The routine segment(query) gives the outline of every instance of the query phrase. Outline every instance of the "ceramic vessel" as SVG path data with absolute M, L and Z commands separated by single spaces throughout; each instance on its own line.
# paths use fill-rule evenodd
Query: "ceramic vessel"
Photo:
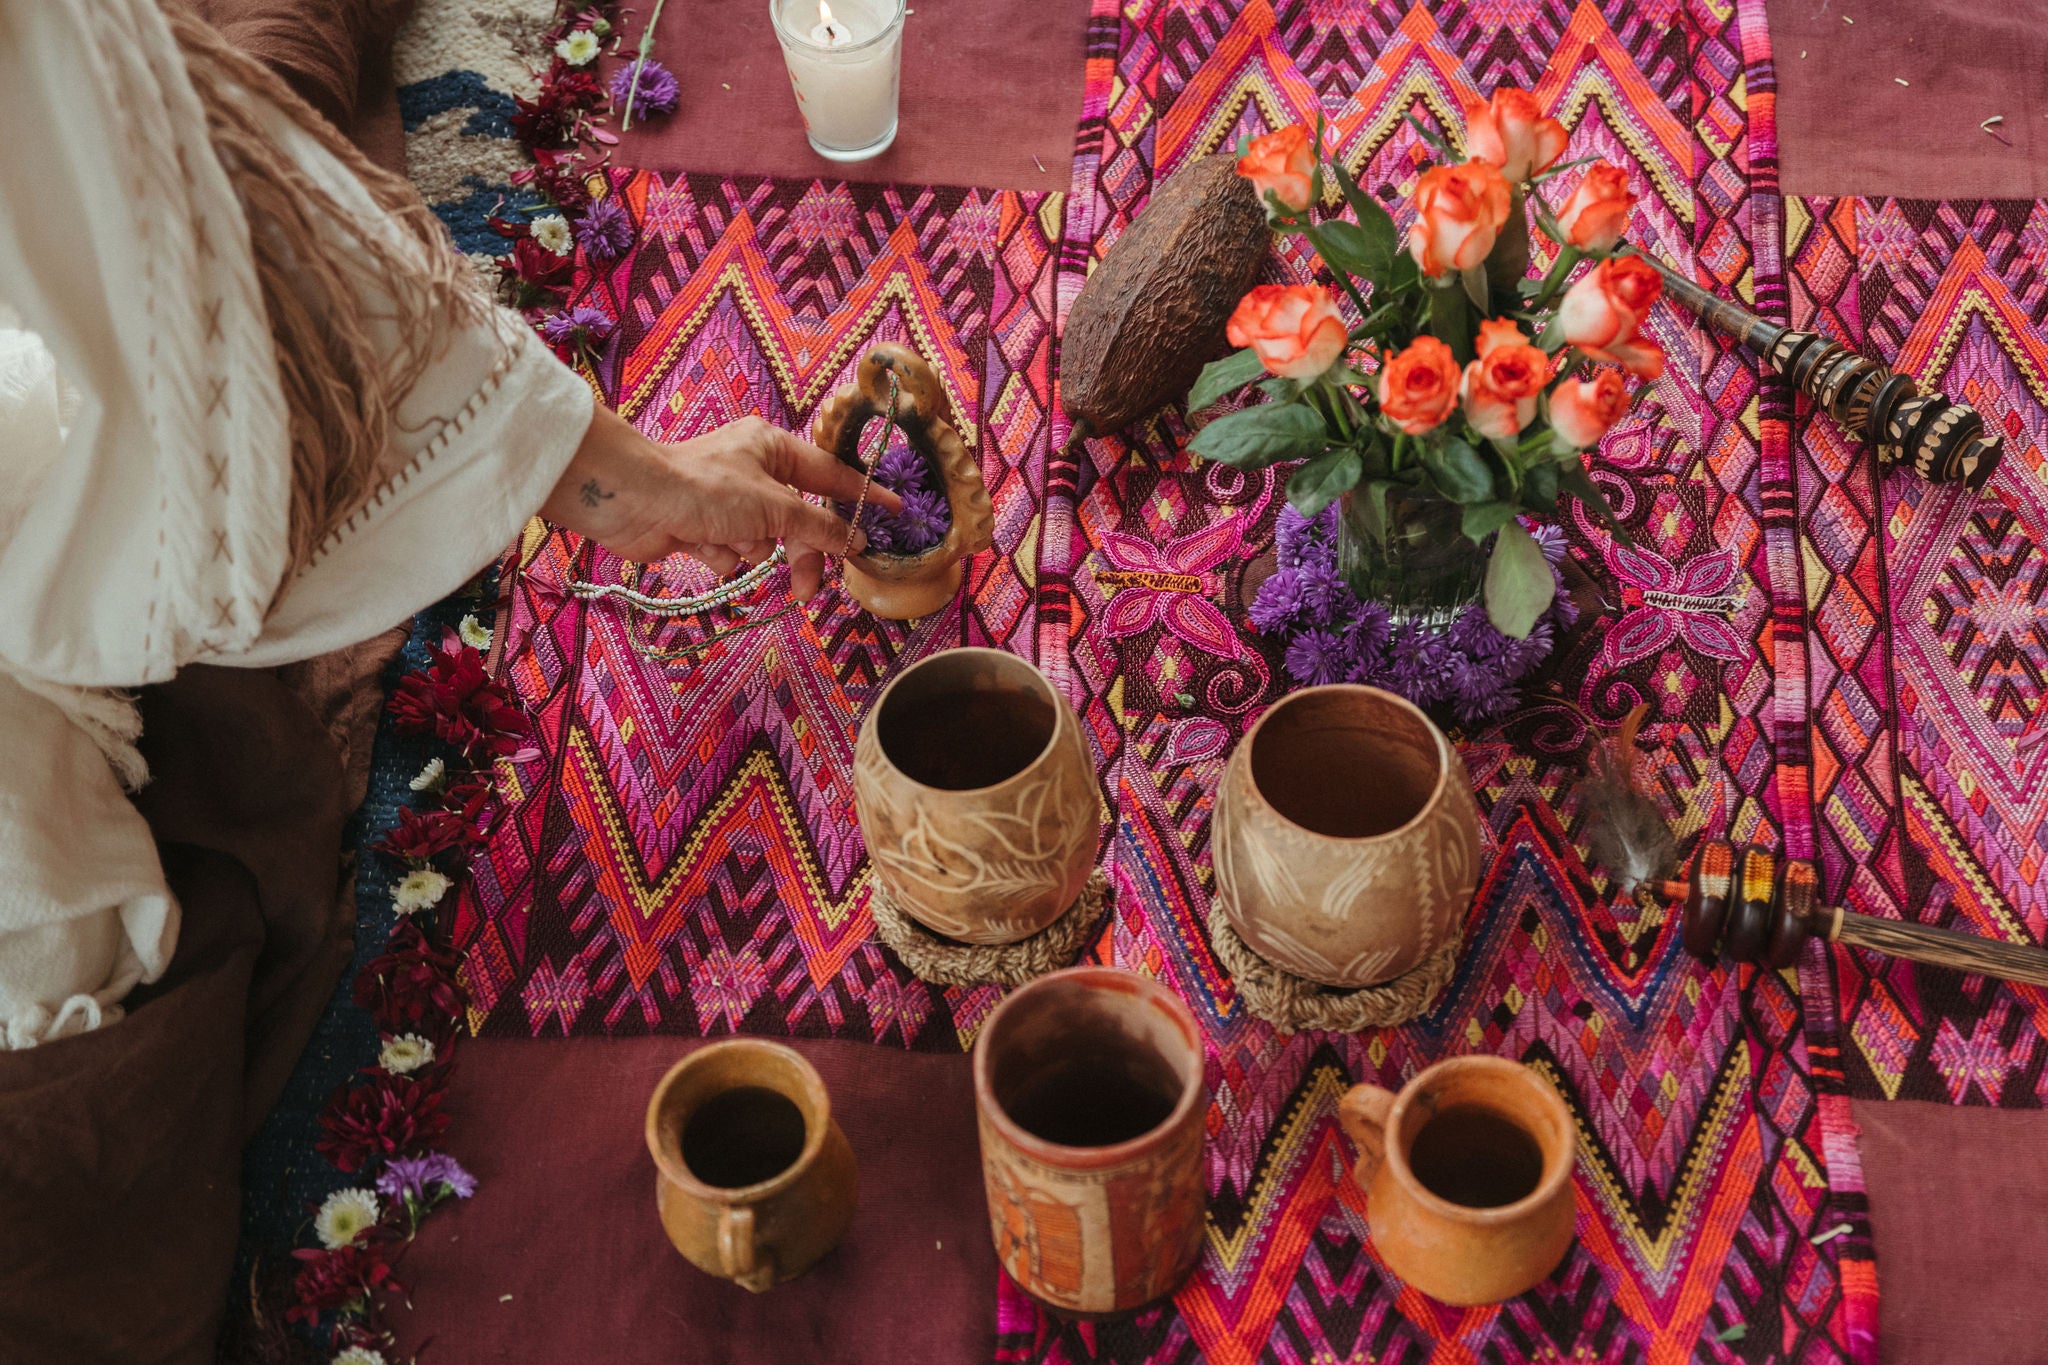
M 891 378 L 896 385 L 895 424 L 932 471 L 932 487 L 945 489 L 952 523 L 941 543 L 916 556 L 897 556 L 870 550 L 846 559 L 842 577 L 850 594 L 866 610 L 885 619 L 909 620 L 933 613 L 955 597 L 962 580 L 964 559 L 992 545 L 992 507 L 977 464 L 947 417 L 946 399 L 933 368 L 914 350 L 886 341 L 871 348 L 858 367 L 855 382 L 839 389 L 822 404 L 813 423 L 813 442 L 856 468 L 862 468 L 862 437 L 872 421 L 889 419 Z
M 1071 706 L 1032 664 L 999 650 L 962 648 L 931 656 L 906 669 L 886 687 L 863 721 L 856 744 L 854 775 L 856 811 L 875 877 L 900 910 L 937 934 L 969 944 L 1009 944 L 1042 930 L 1077 900 L 1095 862 L 1100 825 L 1100 802 L 1089 750 Z
M 1418 1074 L 1398 1094 L 1373 1085 L 1354 1086 L 1339 1103 L 1340 1123 L 1361 1149 L 1353 1176 L 1368 1195 L 1367 1215 L 1372 1243 L 1389 1270 L 1417 1289 L 1451 1306 L 1497 1303 L 1533 1288 L 1559 1267 L 1573 1239 L 1576 1130 L 1568 1107 L 1545 1077 L 1518 1062 L 1491 1056 L 1468 1056 L 1441 1061 Z
M 1240 742 L 1225 769 L 1216 804 L 1211 846 L 1217 902 L 1235 932 L 1256 952 L 1285 971 L 1329 986 L 1356 988 L 1381 983 L 1413 968 L 1450 937 L 1468 906 L 1479 872 L 1478 814 L 1465 769 L 1443 733 L 1412 703 L 1381 689 L 1345 684 L 1298 690 L 1269 709 Z
M 1205 1107 L 1201 1038 L 1191 1013 L 1172 992 L 1147 976 L 1109 967 L 1084 965 L 1043 976 L 1012 993 L 988 1018 L 975 1045 L 973 1067 L 984 1175 L 996 1253 L 1021 1289 L 1057 1313 L 1085 1317 L 1109 1316 L 1141 1307 L 1172 1294 L 1196 1264 L 1203 1241 L 1207 1210 L 1201 1158 Z
M 705 1045 L 672 1067 L 654 1091 L 645 1118 L 645 1139 L 657 1167 L 657 1205 L 663 1226 L 678 1251 L 698 1268 L 757 1292 L 801 1274 L 837 1244 L 850 1224 L 856 1202 L 857 1173 L 851 1148 L 833 1118 L 822 1079 L 800 1055 L 783 1045 L 756 1039 L 736 1039 Z

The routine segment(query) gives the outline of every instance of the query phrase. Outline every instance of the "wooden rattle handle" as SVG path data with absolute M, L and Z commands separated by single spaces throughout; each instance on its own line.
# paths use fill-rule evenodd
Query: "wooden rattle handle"
M 1837 929 L 1828 938 L 1900 958 L 2005 980 L 2048 986 L 2048 951 L 2032 946 L 2009 943 L 1944 928 L 1843 912 Z

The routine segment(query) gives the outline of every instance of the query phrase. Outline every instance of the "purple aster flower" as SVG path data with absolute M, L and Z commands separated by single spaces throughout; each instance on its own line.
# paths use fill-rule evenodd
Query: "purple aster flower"
M 1445 698 L 1453 690 L 1450 672 L 1456 657 L 1441 636 L 1414 622 L 1407 622 L 1395 629 L 1387 676 L 1393 689 L 1420 705 L 1427 706 Z
M 576 238 L 592 261 L 610 261 L 623 255 L 632 245 L 634 233 L 630 216 L 615 195 L 594 201 L 577 221 L 574 229 Z
M 591 344 L 600 343 L 612 335 L 616 324 L 609 315 L 596 308 L 579 306 L 549 316 L 542 321 L 540 329 L 544 339 L 554 346 Z
M 1456 659 L 1449 671 L 1450 696 L 1459 719 L 1469 724 L 1481 722 L 1505 711 L 1514 702 L 1514 695 L 1498 672 L 1483 663 L 1468 657 Z
M 900 494 L 929 487 L 928 466 L 922 456 L 909 445 L 892 443 L 876 462 L 874 473 L 875 480 L 891 490 Z
M 376 1181 L 377 1190 L 393 1200 L 434 1202 L 445 1195 L 438 1187 L 447 1186 L 445 1193 L 464 1199 L 470 1198 L 476 1190 L 476 1180 L 449 1155 L 437 1152 L 411 1158 L 401 1157 L 390 1159 Z
M 890 516 L 877 506 L 870 504 L 862 510 L 859 525 L 866 534 L 869 551 L 887 554 L 901 553 L 898 542 L 896 519 Z M 843 513 L 851 514 L 851 507 L 842 509 Z
M 1393 633 L 1391 614 L 1384 604 L 1377 602 L 1360 602 L 1345 629 L 1350 648 L 1362 669 L 1369 673 L 1378 671 Z
M 950 522 L 950 509 L 946 499 L 939 493 L 921 489 L 912 489 L 902 495 L 903 510 L 893 518 L 899 526 L 898 538 L 903 553 L 916 554 L 935 546 L 943 539 Z
M 1566 549 L 1566 540 L 1562 528 L 1554 523 L 1546 523 L 1539 526 L 1531 533 L 1541 549 L 1547 562 L 1555 569 L 1561 561 Z
M 1298 570 L 1303 609 L 1309 619 L 1320 624 L 1335 624 L 1346 617 L 1359 603 L 1332 564 L 1321 562 L 1307 562 Z
M 1254 628 L 1264 634 L 1272 634 L 1297 623 L 1303 609 L 1299 569 L 1282 565 L 1261 583 L 1248 614 Z
M 1283 662 L 1290 675 L 1303 685 L 1322 685 L 1343 680 L 1349 671 L 1352 661 L 1341 637 L 1330 631 L 1312 628 L 1299 633 L 1288 646 L 1283 657 Z
M 540 329 L 544 338 L 550 345 L 559 346 L 570 343 L 575 339 L 576 324 L 566 312 L 548 315 L 540 324 Z
M 634 78 L 635 68 L 639 70 L 638 87 L 632 98 L 634 116 L 672 114 L 679 106 L 679 84 L 675 76 L 659 62 L 650 58 L 638 59 L 616 71 L 609 86 L 614 107 L 623 113 Z
M 1503 637 L 1504 646 L 1500 653 L 1498 664 L 1502 678 L 1509 683 L 1518 680 L 1536 668 L 1553 651 L 1555 640 L 1554 628 L 1547 619 L 1539 619 L 1526 638 L 1518 640 Z

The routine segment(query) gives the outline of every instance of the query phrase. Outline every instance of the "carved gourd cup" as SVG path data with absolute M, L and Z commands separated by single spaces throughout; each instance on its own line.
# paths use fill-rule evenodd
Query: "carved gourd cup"
M 870 348 L 858 367 L 855 381 L 839 389 L 821 405 L 813 425 L 813 442 L 849 465 L 862 469 L 861 441 L 871 422 L 889 420 L 891 383 L 895 384 L 894 421 L 913 451 L 926 463 L 933 488 L 944 489 L 951 523 L 943 541 L 916 555 L 889 555 L 872 549 L 847 558 L 841 572 L 848 592 L 862 608 L 884 619 L 912 620 L 939 610 L 958 593 L 967 557 L 992 546 L 992 505 L 976 461 L 949 420 L 944 393 L 933 368 L 917 353 L 897 343 L 881 342 Z
M 886 687 L 861 724 L 856 746 L 854 778 L 856 811 L 876 879 L 898 908 L 932 932 L 963 943 L 988 945 L 1014 943 L 1047 927 L 1079 898 L 1096 859 L 1100 802 L 1089 750 L 1071 706 L 1031 663 L 996 649 L 964 648 L 933 655 L 908 668 Z
M 1443 733 L 1413 704 L 1391 693 L 1357 684 L 1297 690 L 1267 711 L 1240 742 L 1226 767 L 1216 804 L 1211 845 L 1217 903 L 1229 924 L 1253 950 L 1284 971 L 1326 985 L 1353 989 L 1385 982 L 1418 965 L 1452 936 L 1470 901 L 1479 871 L 1478 815 L 1466 771 Z

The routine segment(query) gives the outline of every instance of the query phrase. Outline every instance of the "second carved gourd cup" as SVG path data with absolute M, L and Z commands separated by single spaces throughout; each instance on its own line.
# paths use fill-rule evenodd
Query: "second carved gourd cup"
M 879 886 L 902 912 L 939 935 L 972 945 L 1014 943 L 1047 927 L 1079 899 L 1095 861 L 1100 825 L 1098 792 L 1089 749 L 1072 708 L 1033 664 L 997 649 L 962 648 L 927 657 L 889 683 L 862 723 L 855 750 L 855 807 Z
M 1283 971 L 1326 985 L 1354 989 L 1385 982 L 1417 966 L 1452 936 L 1472 897 L 1479 869 L 1478 813 L 1463 764 L 1443 734 L 1417 706 L 1391 693 L 1356 684 L 1298 690 L 1269 709 L 1240 742 L 1229 761 L 1218 794 L 1211 845 L 1218 907 L 1246 945 Z

